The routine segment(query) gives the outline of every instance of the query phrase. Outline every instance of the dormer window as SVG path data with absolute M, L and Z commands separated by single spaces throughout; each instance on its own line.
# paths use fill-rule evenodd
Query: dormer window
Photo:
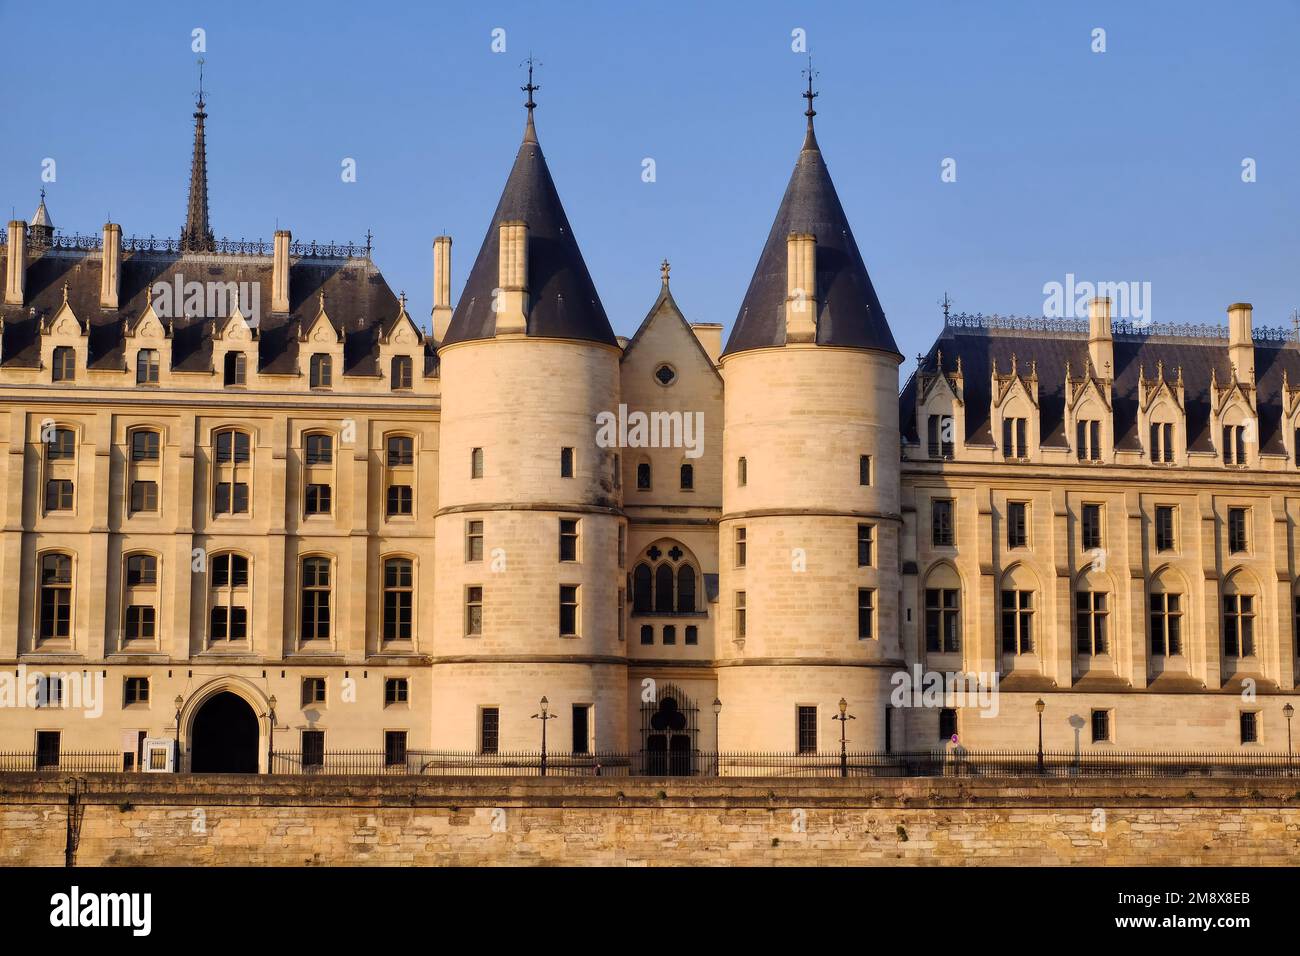
M 224 364 L 224 385 L 229 386 L 242 386 L 246 384 L 246 355 L 242 352 L 230 352 L 225 355 Z
M 1002 450 L 1005 459 L 1028 457 L 1027 436 L 1027 420 L 1023 418 L 1004 418 L 1002 423 L 1003 427 Z
M 1153 423 L 1150 427 L 1150 443 L 1149 448 L 1151 463 L 1170 463 L 1174 462 L 1173 451 L 1173 425 L 1169 423 Z
M 394 356 L 391 363 L 390 386 L 392 390 L 411 389 L 413 380 L 413 364 L 410 356 Z
M 954 454 L 954 433 L 953 416 L 944 414 L 936 414 L 928 416 L 927 431 L 927 451 L 928 457 L 950 459 Z
M 1222 450 L 1224 464 L 1231 466 L 1235 465 L 1239 466 L 1247 463 L 1245 440 L 1245 428 L 1242 424 L 1232 426 L 1224 426 Z
M 52 380 L 56 382 L 63 381 L 75 381 L 76 367 L 75 350 L 69 346 L 60 346 L 53 349 Z
M 323 389 L 332 387 L 332 359 L 329 355 L 318 353 L 312 355 L 310 361 L 310 387 Z
M 159 368 L 160 364 L 158 351 L 154 349 L 140 349 L 137 354 L 136 380 L 138 384 L 159 384 Z
M 1101 461 L 1101 443 L 1100 420 L 1079 420 L 1076 425 L 1076 455 L 1078 460 Z

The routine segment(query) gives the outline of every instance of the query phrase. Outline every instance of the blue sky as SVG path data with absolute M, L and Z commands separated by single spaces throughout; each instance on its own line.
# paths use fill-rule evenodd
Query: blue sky
M 0 42 L 8 64 L 0 131 L 0 203 L 30 217 L 46 156 L 58 162 L 48 201 L 56 224 L 65 231 L 96 232 L 109 214 L 128 234 L 175 236 L 184 218 L 196 77 L 190 31 L 206 30 L 210 193 L 216 235 L 269 239 L 278 221 L 301 239 L 352 240 L 374 230 L 377 262 L 394 288 L 408 291 L 414 316 L 427 318 L 431 297 L 431 239 L 444 230 L 454 236 L 454 291 L 463 284 L 514 156 L 523 124 L 520 62 L 532 51 L 540 61 L 537 123 L 548 161 L 616 333 L 631 335 L 657 295 L 659 260 L 670 258 L 675 296 L 690 320 L 732 323 L 802 140 L 801 57 L 792 51 L 791 31 L 804 29 L 819 72 L 818 137 L 901 349 L 909 358 L 932 342 L 942 322 L 937 302 L 946 290 L 959 310 L 1040 315 L 1044 283 L 1066 279 L 1150 282 L 1153 320 L 1221 323 L 1229 302 L 1251 301 L 1257 324 L 1284 325 L 1300 302 L 1300 68 L 1300 2 L 988 3 L 524 3 L 131 5 L 76 3 L 58 9 L 0 0 Z M 357 182 L 341 181 L 343 158 L 357 160 Z M 941 182 L 943 159 L 956 159 L 957 182 Z M 1241 182 L 1244 158 L 1256 160 L 1257 182 Z M 1092 53 L 1092 30 L 1106 30 L 1106 53 Z M 655 160 L 656 182 L 642 182 L 642 160 Z M 505 29 L 506 53 L 491 51 L 495 28 Z

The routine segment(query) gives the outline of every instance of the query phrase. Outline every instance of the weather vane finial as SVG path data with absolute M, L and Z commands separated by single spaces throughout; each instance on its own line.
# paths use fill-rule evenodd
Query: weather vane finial
M 801 95 L 808 101 L 807 108 L 805 114 L 808 118 L 809 125 L 811 126 L 813 118 L 816 114 L 813 103 L 813 101 L 819 94 L 813 90 L 813 80 L 818 74 L 813 70 L 811 53 L 808 57 L 808 65 L 806 69 L 802 71 L 807 79 L 807 91 Z
M 525 105 L 531 117 L 532 112 L 537 105 L 534 100 L 533 93 L 540 89 L 540 86 L 533 83 L 533 75 L 534 67 L 543 65 L 539 62 L 536 62 L 530 52 L 529 56 L 524 62 L 528 70 L 528 83 L 520 89 L 529 94 Z
M 197 59 L 199 71 L 199 87 L 197 91 L 197 102 L 200 109 L 204 106 L 203 81 L 203 69 L 205 60 L 202 56 Z

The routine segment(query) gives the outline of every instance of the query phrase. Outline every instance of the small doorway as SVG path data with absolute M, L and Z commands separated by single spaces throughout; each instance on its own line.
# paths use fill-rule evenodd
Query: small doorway
M 221 692 L 212 697 L 203 704 L 193 719 L 190 742 L 191 771 L 197 773 L 258 773 L 259 721 L 255 712 L 243 698 L 231 692 Z

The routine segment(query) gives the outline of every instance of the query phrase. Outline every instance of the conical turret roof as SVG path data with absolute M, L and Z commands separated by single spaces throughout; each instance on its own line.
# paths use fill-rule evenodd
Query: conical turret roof
M 499 285 L 499 227 L 503 222 L 524 221 L 528 228 L 528 306 L 525 328 L 528 336 L 573 339 L 618 345 L 563 208 L 536 135 L 530 107 L 524 138 L 462 295 L 456 307 L 442 345 L 493 337 L 496 326 L 493 292 Z
M 816 344 L 877 350 L 900 354 L 815 137 L 810 115 L 805 140 L 723 354 L 786 344 L 785 304 L 787 295 L 787 238 L 792 232 L 816 236 L 817 309 L 816 322 Z

